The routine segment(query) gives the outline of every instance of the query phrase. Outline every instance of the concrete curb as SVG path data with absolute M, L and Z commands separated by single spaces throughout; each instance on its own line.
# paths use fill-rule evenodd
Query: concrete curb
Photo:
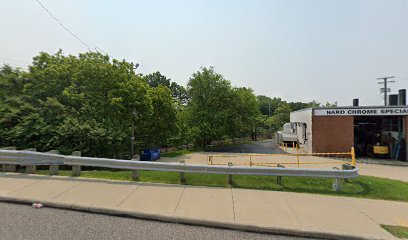
M 170 216 L 168 215 L 152 214 L 114 209 L 88 206 L 84 206 L 72 204 L 68 204 L 37 200 L 0 196 L 0 202 L 23 204 L 31 204 L 35 202 L 41 202 L 46 207 L 69 210 L 101 214 L 114 216 L 129 217 L 137 219 L 158 221 L 163 222 L 176 223 L 188 225 L 208 227 L 214 228 L 235 230 L 267 234 L 283 235 L 287 236 L 300 237 L 325 239 L 342 240 L 344 239 L 351 240 L 363 239 L 372 240 L 377 238 L 368 238 L 356 236 L 333 233 L 299 230 L 297 229 L 266 227 L 229 222 L 209 220 L 191 219 L 193 218 Z

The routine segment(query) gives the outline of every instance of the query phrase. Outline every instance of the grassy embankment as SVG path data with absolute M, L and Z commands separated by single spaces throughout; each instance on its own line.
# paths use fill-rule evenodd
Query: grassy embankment
M 408 227 L 398 226 L 384 225 L 380 225 L 394 236 L 400 238 L 408 239 Z

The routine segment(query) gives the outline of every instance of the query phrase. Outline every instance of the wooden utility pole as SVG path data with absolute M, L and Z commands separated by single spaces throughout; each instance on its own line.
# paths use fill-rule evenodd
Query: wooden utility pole
M 130 159 L 133 159 L 135 156 L 134 146 L 135 144 L 135 125 L 136 115 L 136 111 L 133 111 L 131 122 L 131 154 Z
M 388 95 L 387 97 L 387 92 L 389 92 L 389 90 L 387 86 L 388 86 L 388 83 L 391 83 L 396 81 L 390 80 L 387 79 L 395 78 L 395 76 L 391 76 L 389 77 L 377 78 L 377 80 L 383 80 L 377 83 L 379 84 L 383 84 L 384 86 L 384 104 L 385 106 L 389 105 L 387 103 L 388 98 L 387 100 Z M 379 90 L 382 91 L 382 89 Z

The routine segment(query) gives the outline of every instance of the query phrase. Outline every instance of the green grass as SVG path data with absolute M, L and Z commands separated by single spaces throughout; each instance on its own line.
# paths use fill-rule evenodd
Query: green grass
M 400 238 L 408 238 L 408 227 L 397 226 L 387 225 L 381 225 L 381 227 L 382 227 L 389 232 L 394 236 Z
M 352 197 L 378 199 L 402 201 L 408 202 L 408 183 L 400 181 L 382 178 L 367 176 L 361 176 L 355 179 L 351 179 L 349 183 L 342 182 L 342 189 L 339 193 L 332 190 L 332 179 L 319 178 L 283 177 L 283 186 L 276 184 L 276 177 L 262 176 L 233 176 L 233 183 L 232 187 L 237 188 L 254 189 L 293 192 L 332 195 Z M 226 175 L 204 174 L 185 173 L 186 185 L 198 186 L 229 187 Z M 171 172 L 141 171 L 140 176 L 140 182 L 146 182 L 175 184 L 179 184 L 179 174 Z M 81 177 L 131 181 L 131 171 L 113 171 L 100 170 L 96 171 L 81 171 Z M 59 175 L 70 176 L 73 172 L 65 170 L 61 170 Z M 47 175 L 49 171 L 41 170 L 37 173 Z

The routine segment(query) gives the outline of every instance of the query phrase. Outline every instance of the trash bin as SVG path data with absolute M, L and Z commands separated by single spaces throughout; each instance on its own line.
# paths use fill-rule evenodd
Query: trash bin
M 160 158 L 160 150 L 159 148 L 155 148 L 153 149 L 144 149 L 140 156 L 140 160 L 143 161 L 154 161 Z

